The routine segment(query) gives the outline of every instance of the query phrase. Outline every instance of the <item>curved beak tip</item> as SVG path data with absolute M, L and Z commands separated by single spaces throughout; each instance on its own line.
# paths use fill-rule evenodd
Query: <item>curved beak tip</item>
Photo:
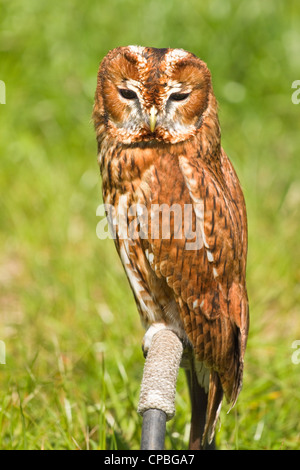
M 149 119 L 149 123 L 150 131 L 153 132 L 154 132 L 156 126 L 157 118 L 157 108 L 156 110 L 155 106 L 151 106 L 153 107 L 150 109 Z

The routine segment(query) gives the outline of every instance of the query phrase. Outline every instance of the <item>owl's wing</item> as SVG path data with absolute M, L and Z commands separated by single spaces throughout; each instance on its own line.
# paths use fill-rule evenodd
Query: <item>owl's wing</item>
M 194 348 L 197 359 L 203 362 L 218 373 L 223 389 L 228 400 L 235 402 L 241 386 L 242 369 L 248 326 L 247 296 L 245 286 L 245 259 L 246 233 L 244 203 L 240 189 L 235 189 L 236 194 L 232 197 L 230 190 L 240 186 L 229 162 L 225 162 L 225 176 L 219 169 L 214 172 L 201 161 L 183 156 L 179 160 L 180 171 L 187 190 L 185 194 L 186 202 L 192 203 L 193 213 L 192 225 L 196 230 L 196 239 L 190 240 L 186 238 L 176 239 L 173 232 L 169 238 L 151 239 L 151 265 L 157 275 L 165 278 L 168 285 L 173 291 L 180 310 L 185 330 Z M 174 188 L 179 181 L 169 181 L 170 187 Z M 227 159 L 226 155 L 222 154 L 222 159 Z

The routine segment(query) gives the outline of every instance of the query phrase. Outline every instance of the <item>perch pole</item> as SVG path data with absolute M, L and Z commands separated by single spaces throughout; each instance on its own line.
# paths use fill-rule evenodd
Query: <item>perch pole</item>
M 166 421 L 172 419 L 175 414 L 175 398 L 177 377 L 183 351 L 182 342 L 174 332 L 166 328 L 158 331 L 153 337 L 148 352 L 145 363 L 142 382 L 138 408 L 138 412 L 143 418 L 141 445 L 141 450 L 163 450 L 165 437 L 166 425 Z

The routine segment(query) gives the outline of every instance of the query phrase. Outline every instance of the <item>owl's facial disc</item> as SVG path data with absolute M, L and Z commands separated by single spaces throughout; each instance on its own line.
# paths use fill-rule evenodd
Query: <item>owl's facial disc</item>
M 196 134 L 209 107 L 209 98 L 211 94 L 211 85 L 210 74 L 206 66 L 202 61 L 192 54 L 179 49 L 159 49 L 131 46 L 114 50 L 104 59 L 99 76 L 99 88 L 103 101 L 103 117 L 107 130 L 113 138 L 126 144 L 138 142 L 156 141 L 168 143 L 175 143 L 184 141 Z

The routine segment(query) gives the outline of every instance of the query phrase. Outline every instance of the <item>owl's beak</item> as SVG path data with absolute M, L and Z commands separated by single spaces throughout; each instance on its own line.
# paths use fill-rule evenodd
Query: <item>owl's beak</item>
M 154 132 L 156 126 L 157 118 L 157 113 L 158 113 L 156 108 L 154 107 L 156 106 L 152 106 L 150 110 L 149 119 L 149 123 L 151 132 Z

